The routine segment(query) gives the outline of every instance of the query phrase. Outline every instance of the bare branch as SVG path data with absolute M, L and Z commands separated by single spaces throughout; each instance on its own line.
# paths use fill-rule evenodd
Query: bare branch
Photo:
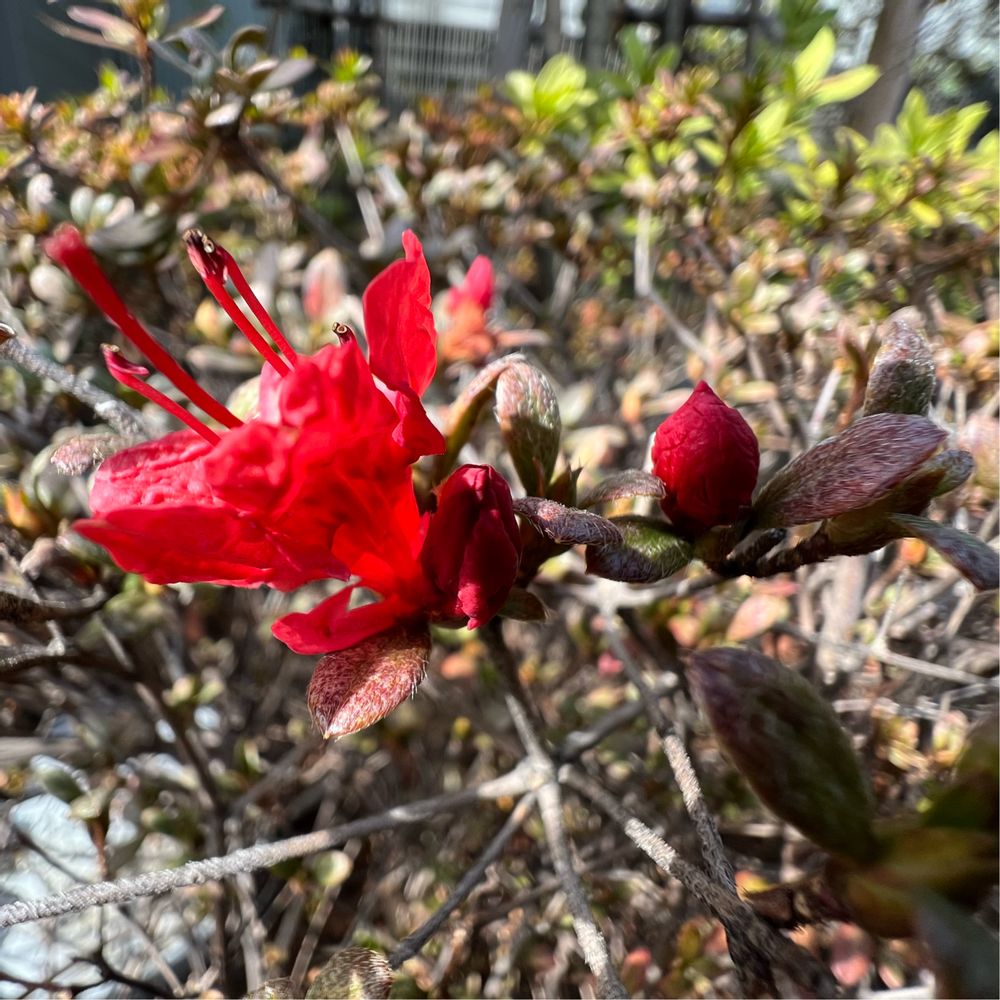
M 92 906 L 126 902 L 142 896 L 158 895 L 183 887 L 203 884 L 237 874 L 273 866 L 283 861 L 330 849 L 354 837 L 366 836 L 379 831 L 422 821 L 443 813 L 470 806 L 480 801 L 519 795 L 529 791 L 537 780 L 533 766 L 523 763 L 502 776 L 458 792 L 441 795 L 401 806 L 333 828 L 238 850 L 228 855 L 186 863 L 178 868 L 140 874 L 113 881 L 82 886 L 35 900 L 21 901 L 0 906 L 0 928 L 83 910 Z
M 41 356 L 20 339 L 14 329 L 6 323 L 0 323 L 0 358 L 6 359 L 28 373 L 53 382 L 62 390 L 89 407 L 119 433 L 129 438 L 144 438 L 146 434 L 138 412 L 108 393 L 95 387 L 84 379 L 74 375 L 61 366 Z

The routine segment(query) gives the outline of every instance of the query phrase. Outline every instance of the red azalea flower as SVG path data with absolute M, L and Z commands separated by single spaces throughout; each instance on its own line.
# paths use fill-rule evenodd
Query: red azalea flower
M 470 266 L 461 285 L 449 290 L 446 300 L 446 306 L 452 314 L 457 313 L 461 302 L 472 302 L 485 312 L 491 307 L 495 289 L 495 282 L 492 264 L 489 258 L 481 255 L 476 257 Z
M 337 737 L 356 731 L 385 716 L 409 696 L 423 678 L 430 646 L 429 622 L 474 628 L 492 618 L 502 607 L 516 576 L 521 545 L 508 485 L 492 467 L 467 465 L 456 470 L 437 491 L 437 510 L 426 518 L 426 531 L 418 562 L 398 568 L 394 590 L 380 585 L 383 601 L 348 610 L 353 587 L 348 587 L 304 615 L 288 615 L 275 625 L 275 634 L 293 648 L 305 653 L 332 650 L 319 661 L 309 686 L 308 704 L 325 737 Z M 362 576 L 364 586 L 376 583 Z
M 705 382 L 701 380 L 685 404 L 664 421 L 656 431 L 652 451 L 653 473 L 665 483 L 667 493 L 660 505 L 673 523 L 688 533 L 699 534 L 716 525 L 729 524 L 739 519 L 748 509 L 759 471 L 759 446 L 752 430 L 737 410 L 726 405 Z
M 224 428 L 218 431 L 143 381 L 147 369 L 126 361 L 114 347 L 104 352 L 114 377 L 175 415 L 189 428 L 119 452 L 100 465 L 91 494 L 92 517 L 74 525 L 81 534 L 105 546 L 121 567 L 157 583 L 204 582 L 292 589 L 315 579 L 355 577 L 384 600 L 350 611 L 351 585 L 307 614 L 292 614 L 274 624 L 274 634 L 298 652 L 342 651 L 379 633 L 412 629 L 432 619 L 477 626 L 497 612 L 513 582 L 519 554 L 509 488 L 493 469 L 462 467 L 442 487 L 435 515 L 420 514 L 409 465 L 421 455 L 441 453 L 444 441 L 419 402 L 435 371 L 435 332 L 431 316 L 429 274 L 416 236 L 404 234 L 405 259 L 392 264 L 370 283 L 363 300 L 370 357 L 366 360 L 352 334 L 306 358 L 296 354 L 262 307 L 229 254 L 197 230 L 186 234 L 189 255 L 210 291 L 265 358 L 256 413 L 243 422 L 202 389 L 127 311 L 76 229 L 63 225 L 46 244 L 47 253 L 73 275 L 104 313 L 189 400 Z M 383 715 L 413 688 L 414 678 L 356 669 L 350 690 L 406 691 L 370 721 Z M 278 349 L 271 346 L 225 290 L 231 280 Z
M 449 290 L 445 300 L 445 311 L 450 319 L 450 324 L 442 332 L 437 348 L 444 362 L 462 361 L 480 363 L 495 349 L 497 341 L 496 332 L 490 329 L 486 316 L 494 295 L 494 279 L 492 265 L 488 258 L 480 256 L 473 261 L 462 284 Z

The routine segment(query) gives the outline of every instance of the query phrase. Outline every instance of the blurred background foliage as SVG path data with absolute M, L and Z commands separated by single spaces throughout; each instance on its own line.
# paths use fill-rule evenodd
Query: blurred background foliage
M 550 373 L 560 398 L 565 462 L 590 486 L 614 470 L 641 467 L 651 431 L 703 377 L 751 420 L 761 444 L 765 477 L 791 455 L 845 426 L 862 402 L 878 324 L 903 305 L 919 309 L 931 340 L 939 382 L 932 412 L 978 460 L 972 481 L 939 504 L 938 514 L 990 541 L 997 535 L 998 141 L 987 103 L 967 100 L 966 72 L 944 47 L 912 62 L 914 81 L 897 113 L 864 135 L 846 124 L 880 72 L 867 64 L 837 67 L 838 39 L 850 34 L 824 5 L 806 0 L 770 5 L 779 33 L 747 56 L 724 31 L 699 28 L 682 54 L 626 26 L 605 69 L 587 68 L 568 53 L 554 54 L 536 73 L 517 69 L 464 104 L 429 97 L 396 115 L 386 109 L 370 57 L 345 49 L 324 62 L 303 51 L 274 54 L 264 29 L 231 26 L 218 4 L 177 22 L 163 0 L 118 0 L 58 13 L 58 33 L 106 51 L 92 90 L 43 101 L 32 88 L 0 96 L 0 316 L 26 344 L 109 392 L 120 392 L 99 361 L 109 328 L 70 280 L 41 255 L 40 241 L 65 219 L 81 227 L 129 304 L 216 394 L 234 392 L 260 366 L 186 266 L 178 234 L 195 223 L 231 249 L 295 346 L 308 351 L 330 341 L 333 322 L 360 323 L 359 294 L 411 227 L 421 234 L 438 291 L 457 283 L 477 253 L 493 259 L 499 288 L 490 313 L 465 329 L 439 299 L 442 365 L 429 400 L 439 411 L 488 360 L 519 346 Z M 339 822 L 501 772 L 518 759 L 494 666 L 477 638 L 444 633 L 421 695 L 374 728 L 326 749 L 309 729 L 303 693 L 312 664 L 271 640 L 268 625 L 297 598 L 188 585 L 164 589 L 121 574 L 68 528 L 86 509 L 85 479 L 58 473 L 50 456 L 72 436 L 108 434 L 92 411 L 50 383 L 5 364 L 0 370 L 0 529 L 6 581 L 72 602 L 111 595 L 101 608 L 54 621 L 1 622 L 0 711 L 5 893 L 32 895 L 63 884 L 145 870 Z M 630 640 L 672 703 L 744 883 L 758 887 L 809 872 L 817 848 L 768 817 L 693 713 L 676 657 L 729 640 L 747 643 L 815 680 L 849 732 L 871 778 L 880 815 L 926 810 L 996 692 L 996 595 L 975 596 L 923 542 L 913 541 L 755 584 L 742 578 L 713 589 L 654 589 L 629 609 Z M 4 996 L 96 984 L 97 992 L 227 995 L 279 974 L 303 982 L 337 943 L 391 948 L 436 908 L 491 834 L 492 809 L 462 821 L 376 836 L 268 873 L 39 928 L 10 930 L 0 947 Z M 552 893 L 541 831 L 532 819 L 460 917 L 404 968 L 395 995 L 567 995 L 588 978 Z M 566 816 L 615 955 L 637 996 L 710 996 L 734 990 L 720 927 L 675 887 L 663 889 L 631 850 L 570 798 Z M 554 621 L 516 633 L 522 675 L 557 733 L 593 726 L 633 696 L 573 553 L 544 567 L 539 588 Z M 649 723 L 639 716 L 612 733 L 593 756 L 592 771 L 664 824 L 672 844 L 698 851 Z M 919 986 L 929 961 L 912 939 L 880 940 L 848 921 L 794 931 L 847 990 Z M 469 445 L 472 457 L 506 466 L 498 436 L 482 428 Z M 954 941 L 943 982 L 972 960 Z

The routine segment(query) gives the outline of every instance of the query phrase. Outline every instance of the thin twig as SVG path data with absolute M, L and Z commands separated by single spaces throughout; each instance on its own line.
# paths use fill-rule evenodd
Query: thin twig
M 130 438 L 142 438 L 147 435 L 138 412 L 111 395 L 91 385 L 87 380 L 74 375 L 61 366 L 43 357 L 29 347 L 8 323 L 0 323 L 0 358 L 8 360 L 29 374 L 51 381 L 64 391 L 92 409 L 103 420 L 119 433 Z
M 481 880 L 489 866 L 499 859 L 509 841 L 521 827 L 535 804 L 535 793 L 529 792 L 520 799 L 501 828 L 456 885 L 446 900 L 418 930 L 407 936 L 389 956 L 388 961 L 392 968 L 399 968 L 403 963 L 417 954 L 438 930 L 453 911 L 461 905 Z
M 613 652 L 622 664 L 627 676 L 639 693 L 648 714 L 661 740 L 661 744 L 681 792 L 687 810 L 696 827 L 703 856 L 710 872 L 717 882 L 733 893 L 736 887 L 734 871 L 727 857 L 714 820 L 704 800 L 696 774 L 683 744 L 674 731 L 622 636 L 622 620 L 613 609 L 605 608 L 603 612 L 606 636 Z
M 145 873 L 112 881 L 82 886 L 34 900 L 20 901 L 0 906 L 0 928 L 83 910 L 92 906 L 126 902 L 142 896 L 159 895 L 185 886 L 200 885 L 236 874 L 271 867 L 284 861 L 330 849 L 354 837 L 366 836 L 379 831 L 418 822 L 483 801 L 522 794 L 530 790 L 537 781 L 534 767 L 523 763 L 502 776 L 457 792 L 437 796 L 389 809 L 381 813 L 332 828 L 238 850 L 230 854 L 187 863 L 177 868 Z
M 587 965 L 595 975 L 600 996 L 610 998 L 628 996 L 611 962 L 606 941 L 592 913 L 583 884 L 574 866 L 568 835 L 563 822 L 561 795 L 552 758 L 545 749 L 529 718 L 532 704 L 521 686 L 515 663 L 503 640 L 502 625 L 498 619 L 484 627 L 486 641 L 510 688 L 506 701 L 516 728 L 528 755 L 528 762 L 546 779 L 537 790 L 538 806 L 555 869 L 567 898 L 576 936 Z
M 763 923 L 748 905 L 737 897 L 719 886 L 698 869 L 685 861 L 652 829 L 627 811 L 594 780 L 572 768 L 564 768 L 561 775 L 563 783 L 584 795 L 621 827 L 628 837 L 665 872 L 677 880 L 728 926 L 738 927 L 757 956 L 782 969 L 799 984 L 808 988 L 812 995 L 836 997 L 840 994 L 833 979 L 823 965 L 802 949 Z M 753 970 L 761 978 L 770 971 L 760 965 Z
M 581 880 L 573 865 L 568 836 L 563 822 L 561 793 L 556 780 L 547 782 L 538 789 L 538 804 L 555 869 L 566 894 L 577 937 L 587 963 L 596 976 L 599 996 L 607 998 L 626 998 L 628 994 L 613 968 L 605 939 L 594 918 Z
M 983 678 L 969 672 L 946 666 L 925 661 L 886 649 L 879 649 L 865 644 L 836 640 L 820 634 L 806 632 L 787 622 L 774 625 L 775 631 L 782 632 L 809 643 L 841 650 L 846 653 L 872 659 L 884 664 L 928 676 L 961 684 L 972 684 L 982 682 Z

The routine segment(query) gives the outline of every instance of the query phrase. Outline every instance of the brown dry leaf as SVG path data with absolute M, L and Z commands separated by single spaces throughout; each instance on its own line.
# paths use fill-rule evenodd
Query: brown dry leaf
M 784 597 L 763 593 L 756 593 L 742 603 L 733 617 L 726 631 L 726 640 L 733 642 L 743 642 L 769 631 L 776 623 L 787 620 L 790 615 L 791 607 L 789 601 Z

